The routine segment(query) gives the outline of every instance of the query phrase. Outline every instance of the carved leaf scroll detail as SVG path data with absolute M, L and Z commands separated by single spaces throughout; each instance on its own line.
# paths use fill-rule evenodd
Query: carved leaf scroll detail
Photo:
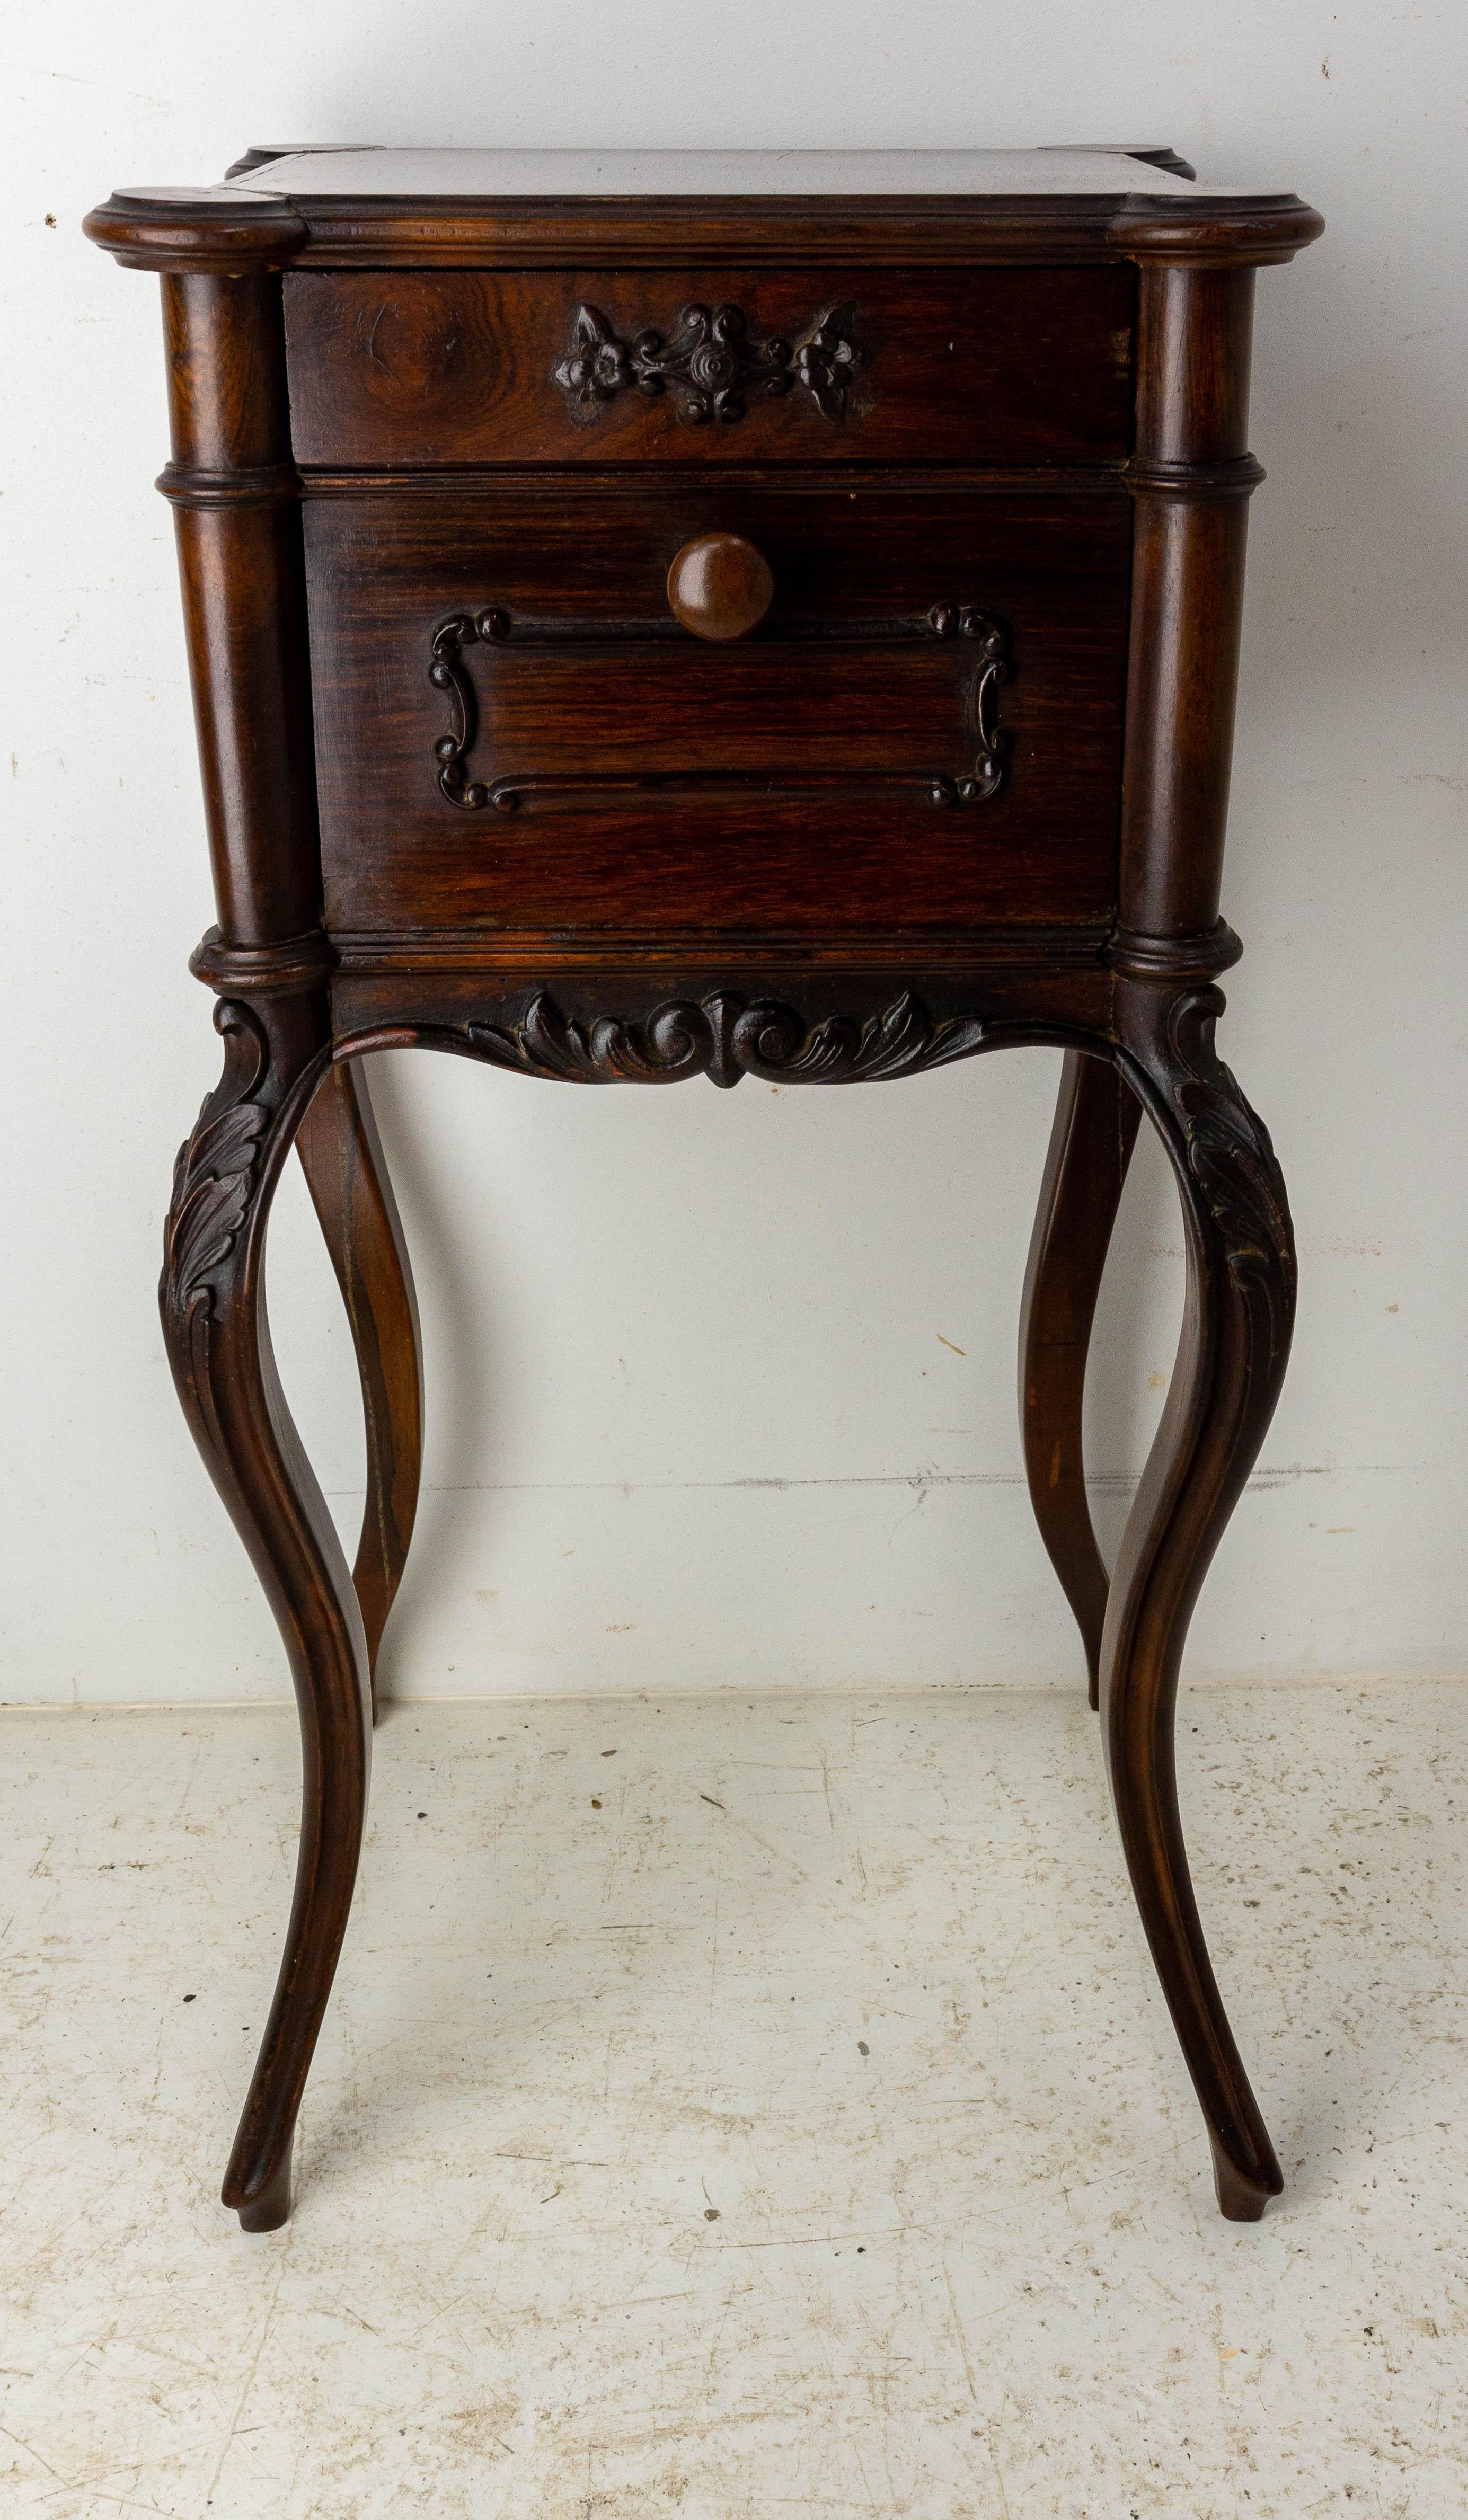
M 850 332 L 855 308 L 834 301 L 818 311 L 796 340 L 753 336 L 745 312 L 734 304 L 684 306 L 672 340 L 651 328 L 623 343 L 601 309 L 584 303 L 576 308 L 574 344 L 553 374 L 573 410 L 589 417 L 625 390 L 655 398 L 673 386 L 681 416 L 693 424 L 741 422 L 752 396 L 782 398 L 799 384 L 826 419 L 838 425 L 847 418 L 849 386 L 861 361 Z
M 641 1021 L 606 1016 L 584 1021 L 567 1015 L 547 993 L 539 993 L 519 1023 L 506 1027 L 470 1023 L 464 1037 L 474 1056 L 530 1076 L 575 1083 L 668 1083 L 707 1073 L 720 1087 L 733 1088 L 747 1074 L 783 1082 L 826 1084 L 895 1080 L 972 1055 L 986 1046 L 986 1025 L 976 1017 L 935 1017 L 908 992 L 865 1019 L 836 1013 L 810 1023 L 789 1005 L 773 1001 L 747 1002 L 733 993 L 719 993 L 700 1001 L 668 1002 Z
M 165 1233 L 163 1290 L 165 1298 L 184 1319 L 198 1312 L 206 1320 L 211 1317 L 222 1271 L 232 1255 L 249 1211 L 270 1115 L 267 1106 L 250 1099 L 264 1073 L 267 1058 L 264 1036 L 247 1007 L 226 999 L 216 1006 L 214 1021 L 225 1043 L 225 1073 L 217 1090 L 206 1099 L 191 1136 L 179 1149 Z
M 1237 1288 L 1266 1313 L 1268 1349 L 1287 1344 L 1297 1266 L 1286 1186 L 1267 1128 L 1252 1107 L 1214 1047 L 1215 1025 L 1226 1003 L 1220 990 L 1211 986 L 1185 992 L 1170 1009 L 1167 1026 L 1169 1047 L 1177 1064 L 1170 1090 L 1184 1137 L 1188 1164 L 1218 1233 L 1228 1274 Z

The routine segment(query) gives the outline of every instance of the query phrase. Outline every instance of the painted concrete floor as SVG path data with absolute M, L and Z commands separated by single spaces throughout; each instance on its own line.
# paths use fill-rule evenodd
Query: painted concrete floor
M 1260 2228 L 1227 2227 L 1214 2214 L 1205 2142 L 1131 1909 L 1106 1809 L 1094 1719 L 1063 1694 L 790 1695 L 399 1706 L 382 1725 L 365 1874 L 298 2143 L 298 2208 L 286 2232 L 249 2240 L 214 2198 L 276 1961 L 292 1868 L 297 1749 L 289 1708 L 5 1715 L 4 2310 L 0 2512 L 76 2520 L 132 2512 L 260 2520 L 721 2520 L 899 2514 L 931 2520 L 1301 2520 L 1322 2514 L 1406 2520 L 1468 2513 L 1468 2142 L 1462 2106 L 1468 2005 L 1468 1711 L 1460 1684 L 1190 1692 L 1180 1730 L 1197 1873 L 1221 1977 L 1287 2171 L 1288 2194 Z

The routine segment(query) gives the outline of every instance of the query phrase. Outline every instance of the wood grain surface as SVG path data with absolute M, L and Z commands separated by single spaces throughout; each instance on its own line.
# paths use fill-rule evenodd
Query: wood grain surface
M 558 927 L 567 935 L 642 930 L 872 935 L 1008 920 L 1104 922 L 1115 902 L 1131 509 L 1124 497 L 1024 499 L 680 491 L 673 485 L 439 496 L 401 491 L 307 502 L 305 516 L 326 917 L 334 930 Z M 566 645 L 478 646 L 467 656 L 480 706 L 474 777 L 497 771 L 628 775 L 726 769 L 741 783 L 711 796 L 610 792 L 475 816 L 447 802 L 436 784 L 434 746 L 450 720 L 427 671 L 436 622 L 493 604 L 518 622 L 586 624 L 587 637 Z M 669 560 L 689 537 L 716 526 L 746 534 L 769 560 L 777 591 L 766 621 L 732 648 L 716 648 L 671 629 L 664 587 Z M 925 629 L 931 607 L 969 601 L 1005 624 L 1013 661 L 997 697 L 1006 769 L 999 793 L 974 805 L 935 806 L 920 774 L 961 771 L 975 756 L 967 711 L 978 663 L 971 643 Z M 891 620 L 911 625 L 902 641 L 788 635 L 803 624 L 838 633 Z M 831 794 L 802 792 L 801 778 L 817 771 L 845 782 Z M 672 633 L 638 645 L 617 635 L 636 622 Z M 910 788 L 894 792 L 886 778 L 915 773 Z
M 290 273 L 284 291 L 295 449 L 298 463 L 423 467 L 486 463 L 701 464 L 715 456 L 720 465 L 1121 460 L 1128 443 L 1134 274 L 1129 268 L 926 271 L 674 268 L 647 271 Z M 673 338 L 684 307 L 737 305 L 754 336 L 798 341 L 824 308 L 841 307 L 859 355 L 844 421 L 831 421 L 800 385 L 775 400 L 753 395 L 737 425 L 691 425 L 676 385 L 652 396 L 628 387 L 584 408 L 556 383 L 556 371 L 576 348 L 578 308 L 595 307 L 625 346 L 650 330 Z

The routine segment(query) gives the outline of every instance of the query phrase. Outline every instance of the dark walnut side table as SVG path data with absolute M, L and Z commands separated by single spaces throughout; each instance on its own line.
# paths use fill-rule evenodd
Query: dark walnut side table
M 412 1283 L 363 1083 L 363 1054 L 412 1043 L 567 1083 L 902 1079 L 1010 1044 L 1057 1044 L 1067 1055 L 1022 1310 L 1020 1394 L 1028 1480 L 1044 1541 L 1081 1628 L 1131 1884 L 1209 2131 L 1222 2214 L 1254 2221 L 1283 2182 L 1215 1982 L 1189 1877 L 1173 1775 L 1174 1691 L 1190 1610 L 1274 1409 L 1290 1339 L 1296 1273 L 1285 1189 L 1266 1132 L 1214 1050 L 1219 975 L 1240 950 L 1218 912 L 1248 499 L 1261 475 L 1245 434 L 1254 277 L 1320 233 L 1295 196 L 1209 193 L 1168 150 L 734 158 L 254 149 L 217 189 L 121 191 L 86 226 L 121 262 L 161 274 L 173 448 L 160 486 L 174 505 L 217 915 L 192 965 L 214 992 L 225 1065 L 177 1162 L 161 1299 L 183 1408 L 280 1622 L 301 1711 L 305 1806 L 286 1956 L 222 2194 L 252 2231 L 287 2219 L 293 2132 L 349 1911 L 367 1800 L 375 1654 L 403 1567 L 418 1493 L 422 1392 Z M 1186 1225 L 1187 1319 L 1167 1406 L 1110 1581 L 1093 1539 L 1081 1468 L 1081 1398 L 1089 1330 L 1117 1203 L 1143 1110 L 1168 1148 Z M 352 1574 L 284 1405 L 271 1355 L 261 1271 L 271 1194 L 295 1142 L 351 1318 L 367 1418 L 369 1496 Z

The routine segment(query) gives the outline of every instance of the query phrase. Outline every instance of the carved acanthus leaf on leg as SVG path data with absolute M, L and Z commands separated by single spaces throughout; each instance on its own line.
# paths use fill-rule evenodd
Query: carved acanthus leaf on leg
M 177 1154 L 165 1233 L 161 1303 L 183 1326 L 197 1313 L 208 1319 L 213 1311 L 221 1271 L 230 1259 L 249 1212 L 263 1145 L 273 1115 L 265 1104 L 252 1098 L 263 1079 L 269 1059 L 266 1039 L 251 1011 L 238 1001 L 220 1000 L 214 1010 L 214 1023 L 225 1044 L 225 1070 L 218 1086 L 205 1099 L 195 1128 Z
M 1270 1365 L 1288 1348 L 1297 1278 L 1293 1229 L 1285 1184 L 1267 1129 L 1215 1049 L 1215 1027 L 1226 1002 L 1216 985 L 1184 992 L 1169 1010 L 1165 1035 L 1174 1062 L 1171 1096 L 1186 1146 L 1188 1164 L 1217 1230 L 1229 1278 L 1260 1311 Z

